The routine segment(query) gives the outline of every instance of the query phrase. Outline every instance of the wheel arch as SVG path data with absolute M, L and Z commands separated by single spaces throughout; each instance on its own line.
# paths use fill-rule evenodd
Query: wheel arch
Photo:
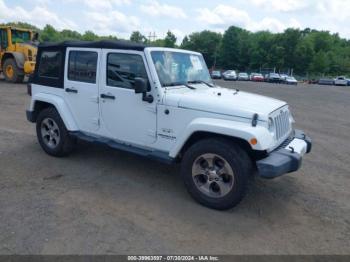
M 33 114 L 33 121 L 36 122 L 37 117 L 40 112 L 45 109 L 49 107 L 54 107 L 57 111 L 62 119 L 68 131 L 76 131 L 79 129 L 78 128 L 71 113 L 62 98 L 59 97 L 54 95 L 44 94 L 37 94 L 32 100 L 31 106 L 31 110 Z
M 177 140 L 176 144 L 170 151 L 169 156 L 176 158 L 180 158 L 187 149 L 196 142 L 202 139 L 213 138 L 222 138 L 237 144 L 247 151 L 252 157 L 257 158 L 260 153 L 263 152 L 273 144 L 273 139 L 267 130 L 267 129 L 261 126 L 252 127 L 251 124 L 220 119 L 210 119 L 204 118 L 194 120 L 184 131 L 182 135 Z M 250 140 L 254 138 L 258 140 L 255 145 L 250 145 Z
M 228 141 L 239 146 L 248 153 L 248 154 L 251 158 L 252 159 L 258 159 L 262 157 L 265 153 L 265 151 L 254 150 L 249 143 L 245 140 L 241 138 L 227 135 L 210 132 L 204 131 L 197 131 L 192 134 L 185 143 L 182 147 L 180 151 L 177 156 L 178 160 L 181 160 L 182 157 L 187 150 L 193 145 L 198 142 L 202 140 L 214 138 L 215 139 L 220 139 Z

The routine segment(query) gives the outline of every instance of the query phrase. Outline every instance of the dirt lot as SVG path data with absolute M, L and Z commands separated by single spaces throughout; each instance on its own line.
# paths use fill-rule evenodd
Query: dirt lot
M 38 145 L 33 126 L 25 120 L 25 110 L 28 99 L 25 85 L 13 85 L 0 81 L 0 254 L 155 254 L 163 253 L 262 254 L 350 254 L 350 244 L 350 87 L 304 86 L 295 87 L 244 82 L 219 82 L 225 85 L 286 100 L 291 105 L 298 128 L 302 128 L 314 139 L 313 153 L 307 156 L 300 171 L 274 180 L 256 180 L 244 201 L 232 211 L 220 212 L 204 208 L 193 201 L 187 193 L 178 175 L 178 167 L 168 166 L 101 146 L 80 143 L 79 147 L 69 158 L 57 159 L 47 156 Z

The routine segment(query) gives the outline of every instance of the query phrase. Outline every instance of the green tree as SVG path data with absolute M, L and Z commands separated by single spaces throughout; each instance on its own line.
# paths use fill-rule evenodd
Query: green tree
M 85 32 L 82 37 L 82 40 L 87 41 L 95 41 L 99 39 L 99 36 L 97 35 L 93 32 L 88 30 L 88 31 Z
M 174 48 L 176 45 L 177 38 L 176 37 L 171 31 L 168 31 L 166 36 L 164 40 L 164 47 Z
M 310 71 L 314 73 L 316 73 L 327 74 L 329 71 L 329 61 L 327 55 L 324 51 L 317 52 L 314 56 L 310 65 Z
M 248 66 L 249 56 L 246 55 L 251 52 L 247 51 L 250 50 L 249 36 L 249 32 L 236 26 L 232 26 L 226 30 L 223 36 L 221 48 L 220 53 L 221 63 L 225 68 L 230 69 L 239 69 L 244 70 Z
M 59 37 L 63 40 L 81 40 L 82 38 L 81 34 L 79 32 L 66 29 L 60 32 L 61 37 Z
M 130 41 L 138 43 L 145 43 L 147 42 L 147 38 L 138 31 L 134 31 L 134 33 L 133 31 L 130 37 Z
M 297 63 L 294 65 L 295 73 L 299 74 L 303 74 L 308 73 L 309 69 L 309 67 L 312 61 L 314 56 L 314 52 L 313 45 L 310 39 L 311 38 L 305 37 L 304 39 L 300 40 L 296 47 L 295 56 Z
M 180 47 L 186 49 L 202 53 L 205 60 L 209 68 L 217 66 L 218 64 L 219 53 L 222 37 L 222 35 L 218 33 L 206 30 L 201 32 L 192 34 L 188 36 L 185 36 Z
M 50 25 L 46 25 L 42 31 L 39 38 L 41 41 L 58 42 L 62 40 L 60 33 L 52 26 Z

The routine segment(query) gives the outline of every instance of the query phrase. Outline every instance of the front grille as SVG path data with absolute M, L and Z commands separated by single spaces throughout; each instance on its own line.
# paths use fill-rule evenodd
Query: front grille
M 277 141 L 281 141 L 280 140 L 285 138 L 287 134 L 289 134 L 291 130 L 290 115 L 289 111 L 287 107 L 285 107 L 274 112 L 272 118 L 274 123 L 275 129 L 275 137 Z
M 284 140 L 275 150 L 279 150 L 283 148 L 284 148 L 292 142 L 294 138 L 294 134 L 292 134 L 288 137 L 286 137 L 288 138 Z

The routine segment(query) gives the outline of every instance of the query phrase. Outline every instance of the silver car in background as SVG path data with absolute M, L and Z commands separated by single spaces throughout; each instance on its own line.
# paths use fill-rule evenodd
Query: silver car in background
M 238 74 L 238 80 L 243 81 L 248 81 L 249 79 L 249 75 L 247 73 L 243 72 L 242 72 Z
M 228 70 L 224 72 L 223 75 L 223 79 L 228 81 L 231 80 L 236 81 L 237 79 L 237 74 L 235 70 Z
M 334 80 L 334 85 L 339 86 L 347 86 L 348 84 L 348 78 L 347 80 L 345 76 L 339 76 L 335 79 Z

